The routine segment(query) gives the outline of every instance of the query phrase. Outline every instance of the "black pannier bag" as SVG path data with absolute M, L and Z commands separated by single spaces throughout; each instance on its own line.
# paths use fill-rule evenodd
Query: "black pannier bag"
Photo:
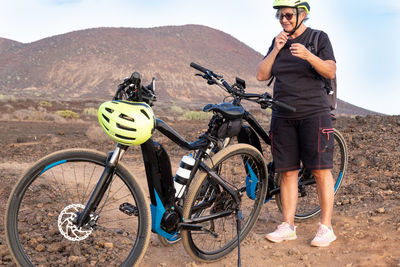
M 238 135 L 241 129 L 242 123 L 242 119 L 236 119 L 234 120 L 228 120 L 222 123 L 217 133 L 219 138 L 224 138 L 236 136 Z

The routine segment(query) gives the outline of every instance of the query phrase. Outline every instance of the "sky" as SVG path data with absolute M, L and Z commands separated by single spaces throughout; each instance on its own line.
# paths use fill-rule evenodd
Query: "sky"
M 206 25 L 229 34 L 264 55 L 270 45 L 272 40 L 282 29 L 275 17 L 275 11 L 272 7 L 273 0 L 163 0 L 0 0 L 0 37 L 26 43 L 37 41 L 43 38 L 82 29 L 101 27 L 149 27 L 192 24 Z M 310 0 L 311 11 L 306 25 L 312 28 L 323 30 L 328 34 L 333 47 L 337 64 L 338 98 L 364 108 L 390 115 L 400 115 L 400 33 L 400 0 L 377 1 L 373 0 Z

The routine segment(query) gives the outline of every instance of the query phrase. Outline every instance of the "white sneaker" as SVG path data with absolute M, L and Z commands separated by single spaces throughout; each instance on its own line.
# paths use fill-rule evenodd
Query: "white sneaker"
M 294 226 L 294 230 L 292 230 L 292 229 L 288 223 L 284 222 L 280 224 L 275 231 L 266 235 L 266 239 L 272 242 L 277 243 L 286 240 L 294 240 L 297 238 L 296 231 L 296 226 Z
M 320 247 L 326 247 L 330 245 L 330 243 L 336 240 L 336 237 L 333 231 L 333 229 L 326 226 L 320 223 L 319 228 L 315 237 L 311 242 L 311 246 Z

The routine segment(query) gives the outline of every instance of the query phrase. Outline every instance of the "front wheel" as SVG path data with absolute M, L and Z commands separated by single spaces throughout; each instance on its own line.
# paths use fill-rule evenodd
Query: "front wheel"
M 321 212 L 320 207 L 315 179 L 311 172 L 302 168 L 299 172 L 299 192 L 298 203 L 296 208 L 295 219 L 297 221 L 302 221 L 315 216 Z M 332 174 L 334 181 L 334 194 L 336 195 L 338 192 L 344 179 L 347 168 L 348 160 L 348 155 L 347 146 L 341 133 L 336 129 L 334 129 L 334 148 L 333 165 Z M 280 193 L 276 195 L 276 202 L 281 212 L 282 212 L 282 205 Z M 281 175 L 277 173 L 276 180 L 276 184 L 280 185 L 281 181 Z
M 208 220 L 195 224 L 202 227 L 200 230 L 182 230 L 181 233 L 183 244 L 187 252 L 193 259 L 204 262 L 212 262 L 218 260 L 226 255 L 237 246 L 237 227 L 235 208 L 235 203 L 231 195 L 219 184 L 204 172 L 200 172 L 195 177 L 189 187 L 188 193 L 186 197 L 183 209 L 183 216 L 186 220 L 195 219 L 199 219 L 224 213 L 224 216 Z M 241 197 L 239 207 L 242 217 L 241 224 L 240 241 L 244 239 L 254 225 L 257 219 L 265 198 L 267 184 L 265 164 L 264 159 L 260 152 L 252 146 L 245 144 L 236 144 L 225 148 L 213 156 L 211 160 L 206 161 L 206 165 L 210 166 L 228 185 L 241 193 Z
M 115 173 L 96 211 L 91 213 L 89 223 L 79 228 L 74 223 L 77 214 L 83 210 L 90 195 L 104 169 L 106 161 L 106 155 L 92 150 L 80 149 L 71 149 L 54 153 L 36 162 L 17 183 L 10 195 L 6 213 L 6 237 L 12 255 L 15 261 L 22 266 L 46 266 L 50 264 L 54 265 L 75 266 L 93 265 L 112 266 L 134 266 L 141 260 L 148 245 L 150 234 L 150 212 L 143 191 L 137 182 L 127 169 L 121 163 L 117 167 Z

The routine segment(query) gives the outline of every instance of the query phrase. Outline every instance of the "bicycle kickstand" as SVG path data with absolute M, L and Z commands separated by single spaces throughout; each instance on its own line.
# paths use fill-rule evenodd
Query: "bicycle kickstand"
M 236 217 L 237 227 L 238 245 L 238 267 L 241 267 L 241 256 L 240 245 L 241 241 L 240 238 L 241 226 L 241 222 L 243 219 L 242 214 L 240 210 L 236 210 Z

